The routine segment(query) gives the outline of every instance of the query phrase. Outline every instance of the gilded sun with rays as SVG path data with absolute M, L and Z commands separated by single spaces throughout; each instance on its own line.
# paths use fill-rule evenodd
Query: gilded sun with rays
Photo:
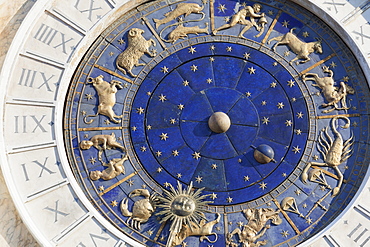
M 177 233 L 179 233 L 183 225 L 191 227 L 198 224 L 199 220 L 205 219 L 204 213 L 209 211 L 205 209 L 208 203 L 213 203 L 213 201 L 207 201 L 203 200 L 209 195 L 200 195 L 204 188 L 197 189 L 193 189 L 193 182 L 190 183 L 187 189 L 183 188 L 181 183 L 178 180 L 177 190 L 170 184 L 170 191 L 164 190 L 164 196 L 159 196 L 161 203 L 157 206 L 160 210 L 156 215 L 163 217 L 160 222 L 161 223 L 169 221 L 171 222 L 170 229 L 170 235 L 167 242 L 166 247 L 172 246 L 173 239 L 174 239 Z

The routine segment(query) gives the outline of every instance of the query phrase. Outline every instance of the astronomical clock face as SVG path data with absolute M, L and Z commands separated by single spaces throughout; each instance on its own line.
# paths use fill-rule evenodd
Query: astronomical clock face
M 335 32 L 315 15 L 291 2 L 269 1 L 210 1 L 206 0 L 174 1 L 149 2 L 120 15 L 98 35 L 74 71 L 64 103 L 63 128 L 64 145 L 70 168 L 85 198 L 104 219 L 103 229 L 112 228 L 147 246 L 295 246 L 312 237 L 333 222 L 351 201 L 358 190 L 368 168 L 369 89 L 364 75 L 352 52 Z M 49 41 L 48 32 L 41 30 L 34 35 L 39 40 Z M 57 202 L 54 210 L 56 219 L 65 217 Z M 39 123 L 35 130 L 42 130 L 41 120 L 34 117 Z M 26 120 L 17 117 L 16 124 Z M 23 77 L 33 76 L 24 72 Z

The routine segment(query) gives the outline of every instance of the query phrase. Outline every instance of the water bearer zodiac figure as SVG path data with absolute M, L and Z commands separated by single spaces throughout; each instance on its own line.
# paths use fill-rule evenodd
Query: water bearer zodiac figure
M 354 141 L 352 133 L 351 137 L 348 140 L 344 141 L 336 126 L 335 126 L 338 119 L 342 119 L 346 121 L 346 124 L 341 128 L 348 128 L 350 125 L 350 121 L 347 117 L 341 116 L 337 116 L 332 119 L 331 123 L 331 127 L 334 134 L 334 142 L 328 133 L 328 125 L 325 130 L 321 132 L 320 136 L 318 140 L 318 151 L 322 154 L 324 159 L 324 163 L 316 162 L 312 162 L 308 163 L 301 175 L 301 179 L 305 184 L 309 176 L 307 175 L 308 169 L 312 166 L 324 166 L 333 168 L 336 172 L 338 177 L 338 185 L 333 190 L 333 197 L 339 193 L 343 180 L 343 175 L 339 169 L 338 166 L 349 158 L 352 154 Z
M 242 35 L 247 31 L 253 26 L 255 26 L 256 30 L 261 32 L 255 37 L 259 37 L 262 34 L 264 26 L 267 22 L 266 18 L 264 13 L 258 14 L 262 8 L 261 5 L 257 3 L 252 6 L 254 7 L 248 6 L 247 6 L 238 11 L 237 13 L 232 16 L 230 23 L 225 24 L 217 29 L 213 30 L 213 34 L 216 35 L 218 31 L 232 27 L 239 23 L 240 24 L 245 25 L 245 26 L 242 30 L 239 35 L 240 38 L 246 38 Z M 257 24 L 254 18 L 261 18 L 259 22 Z M 245 19 L 250 16 L 250 20 Z

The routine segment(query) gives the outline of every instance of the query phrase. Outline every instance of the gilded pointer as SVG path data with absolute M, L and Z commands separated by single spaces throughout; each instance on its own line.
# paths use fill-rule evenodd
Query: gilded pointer
M 217 214 L 217 218 L 213 221 L 207 222 L 204 219 L 200 220 L 201 221 L 197 223 L 192 221 L 190 226 L 185 224 L 183 224 L 181 229 L 179 233 L 175 236 L 171 246 L 172 247 L 179 245 L 189 236 L 200 236 L 199 240 L 200 242 L 204 240 L 204 239 L 211 243 L 215 243 L 217 241 L 218 237 L 217 233 L 213 232 L 212 232 L 214 225 L 216 225 L 220 220 L 221 216 L 218 212 Z M 209 235 L 213 235 L 215 236 L 215 240 L 211 240 L 206 236 L 211 236 Z
M 267 240 L 261 241 L 256 241 L 260 238 L 265 234 L 266 230 L 270 228 L 270 225 L 265 224 L 270 220 L 275 225 L 279 225 L 282 223 L 282 219 L 279 216 L 279 210 L 275 211 L 274 209 L 270 208 L 260 208 L 258 209 L 250 209 L 242 210 L 248 222 L 246 225 L 244 225 L 242 230 L 239 228 L 234 229 L 232 232 L 227 234 L 226 242 L 227 246 L 236 247 L 240 244 L 238 244 L 233 242 L 232 238 L 236 233 L 239 238 L 239 242 L 243 244 L 242 246 L 244 247 L 248 246 L 253 247 L 258 247 L 262 245 L 267 245 Z
M 242 35 L 247 31 L 253 26 L 255 27 L 257 31 L 261 32 L 254 37 L 258 37 L 263 33 L 265 24 L 267 23 L 267 20 L 264 13 L 258 14 L 260 11 L 262 7 L 261 5 L 256 3 L 252 6 L 254 7 L 248 6 L 247 6 L 238 11 L 237 13 L 232 16 L 230 23 L 224 25 L 212 31 L 215 36 L 219 30 L 227 29 L 233 27 L 237 24 L 241 24 L 246 26 L 242 29 L 242 30 L 239 35 L 240 38 L 246 38 Z M 259 22 L 257 24 L 254 18 L 261 18 Z M 249 16 L 250 20 L 245 19 Z
M 179 3 L 174 10 L 169 12 L 165 14 L 165 18 L 161 19 L 153 19 L 153 20 L 156 24 L 156 28 L 158 29 L 160 25 L 165 24 L 173 20 L 182 15 L 186 17 L 192 13 L 200 14 L 205 15 L 202 11 L 204 9 L 204 5 L 200 6 L 199 4 L 193 3 Z
M 157 45 L 153 39 L 146 40 L 142 35 L 144 32 L 144 30 L 137 28 L 131 28 L 128 33 L 128 45 L 126 49 L 117 57 L 116 64 L 117 68 L 123 73 L 125 74 L 129 73 L 133 78 L 138 76 L 132 73 L 132 69 L 136 66 L 144 66 L 146 63 L 139 63 L 139 60 L 145 53 L 153 57 L 156 55 L 156 51 L 149 51 L 149 47 Z
M 316 83 L 311 85 L 314 86 L 319 87 L 322 91 L 324 97 L 328 103 L 322 104 L 322 107 L 327 107 L 331 106 L 333 108 L 326 110 L 324 110 L 323 113 L 329 113 L 335 110 L 348 110 L 350 107 L 347 106 L 346 100 L 347 94 L 354 94 L 354 89 L 344 82 L 340 82 L 340 87 L 333 86 L 335 83 L 333 77 L 334 72 L 328 68 L 330 67 L 324 66 L 322 71 L 329 74 L 329 77 L 319 77 L 318 74 L 313 73 L 309 73 L 303 74 L 302 79 L 304 82 L 309 81 L 313 81 Z M 342 107 L 339 107 L 338 104 L 340 102 Z
M 123 158 L 116 158 L 111 160 L 107 163 L 103 163 L 103 166 L 109 167 L 102 171 L 95 170 L 97 171 L 91 171 L 90 174 L 90 179 L 94 180 L 94 181 L 99 179 L 101 178 L 104 180 L 109 180 L 114 178 L 121 174 L 125 174 L 124 162 L 129 159 L 127 155 L 123 156 L 121 157 Z
M 127 224 L 131 221 L 130 226 L 138 230 L 141 230 L 141 224 L 146 223 L 156 209 L 156 204 L 158 200 L 155 193 L 151 194 L 147 189 L 135 189 L 129 193 L 129 197 L 143 196 L 145 198 L 135 202 L 132 209 L 132 213 L 128 209 L 128 198 L 123 199 L 120 206 L 121 212 L 124 216 L 128 217 Z
M 87 117 L 95 117 L 99 115 L 99 114 L 107 116 L 109 119 L 115 123 L 119 123 L 122 121 L 114 118 L 122 118 L 122 115 L 116 115 L 113 110 L 113 108 L 116 102 L 116 94 L 118 90 L 123 88 L 120 81 L 113 80 L 109 83 L 103 80 L 103 75 L 100 75 L 95 78 L 88 77 L 87 83 L 91 83 L 94 87 L 98 93 L 99 101 L 98 110 L 96 115 L 88 115 L 84 117 L 84 122 L 87 124 L 91 124 L 94 120 L 87 121 Z
M 292 31 L 296 28 L 292 28 L 289 32 L 281 36 L 271 38 L 268 42 L 269 45 L 272 41 L 277 41 L 277 42 L 272 48 L 276 53 L 276 47 L 279 45 L 287 45 L 297 56 L 290 61 L 289 63 L 291 64 L 295 61 L 299 59 L 304 61 L 297 61 L 296 64 L 305 63 L 309 61 L 310 61 L 310 59 L 309 55 L 314 52 L 321 53 L 319 54 L 323 53 L 322 45 L 321 44 L 321 40 L 316 41 L 307 43 L 303 41 L 300 40 Z
M 80 148 L 84 150 L 89 150 L 92 146 L 98 149 L 98 158 L 103 164 L 102 158 L 102 154 L 106 149 L 119 148 L 124 152 L 126 151 L 125 147 L 124 147 L 119 143 L 116 140 L 115 134 L 113 133 L 110 135 L 97 135 L 93 136 L 90 140 L 85 140 L 80 142 Z
M 334 142 L 328 133 L 328 125 L 325 130 L 321 133 L 319 137 L 318 148 L 319 152 L 323 155 L 324 163 L 316 162 L 312 162 L 308 163 L 301 174 L 301 178 L 304 183 L 306 183 L 308 176 L 307 172 L 309 168 L 313 165 L 318 166 L 324 166 L 333 168 L 336 172 L 339 179 L 338 184 L 333 190 L 333 196 L 335 196 L 339 193 L 343 180 L 343 175 L 339 169 L 338 166 L 345 161 L 352 155 L 354 141 L 353 134 L 349 139 L 344 142 L 342 136 L 338 131 L 335 125 L 338 119 L 342 119 L 346 121 L 346 124 L 341 128 L 348 128 L 350 125 L 350 120 L 346 117 L 338 116 L 333 118 L 331 122 L 331 127 L 335 137 Z M 323 135 L 324 132 L 325 138 Z
M 179 39 L 183 39 L 187 38 L 187 35 L 190 34 L 194 34 L 198 35 L 200 33 L 207 33 L 208 35 L 208 23 L 206 23 L 206 27 L 204 28 L 200 28 L 199 26 L 189 27 L 184 27 L 183 24 L 179 24 L 173 31 L 172 30 L 168 36 L 168 40 L 162 39 L 166 42 L 169 42 L 174 43 Z

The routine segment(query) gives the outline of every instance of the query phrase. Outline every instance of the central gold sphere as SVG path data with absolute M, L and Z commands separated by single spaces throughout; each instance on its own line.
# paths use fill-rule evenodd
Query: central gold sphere
M 214 132 L 217 133 L 225 133 L 230 127 L 231 123 L 230 119 L 228 115 L 222 112 L 216 112 L 212 114 L 208 121 L 209 128 Z

